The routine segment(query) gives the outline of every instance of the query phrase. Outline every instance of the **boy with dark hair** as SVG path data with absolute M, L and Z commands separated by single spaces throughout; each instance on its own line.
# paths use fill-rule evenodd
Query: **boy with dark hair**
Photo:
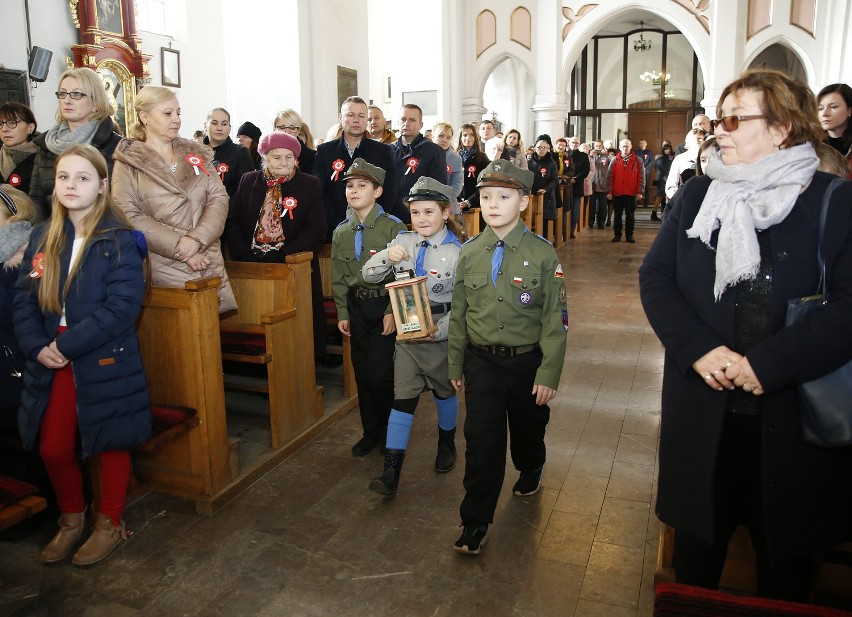
M 459 553 L 478 555 L 495 512 L 504 477 L 508 426 L 511 433 L 511 459 L 521 475 L 513 488 L 514 495 L 527 496 L 538 492 L 546 456 L 544 436 L 549 417 L 548 402 L 555 398 L 566 350 L 567 312 L 562 268 L 551 244 L 528 230 L 519 215 L 528 205 L 534 174 L 503 160 L 491 162 L 478 178 L 480 204 L 487 228 L 462 247 L 457 265 L 449 330 L 449 376 L 456 390 L 460 391 L 464 374 L 467 413 L 464 428 L 466 443 L 465 496 L 460 508 L 463 532 L 453 548 Z
M 381 195 L 385 171 L 357 157 L 344 175 L 346 197 L 351 213 L 334 231 L 332 241 L 332 286 L 338 317 L 338 328 L 343 335 L 351 337 L 351 355 L 357 385 L 363 436 L 352 449 L 353 456 L 365 456 L 385 442 L 388 420 L 394 395 L 393 382 L 393 365 L 395 324 L 384 284 L 393 280 L 393 272 L 384 280 L 367 284 L 362 277 L 362 268 L 369 258 L 385 248 L 406 227 L 399 219 L 386 213 L 376 202 Z

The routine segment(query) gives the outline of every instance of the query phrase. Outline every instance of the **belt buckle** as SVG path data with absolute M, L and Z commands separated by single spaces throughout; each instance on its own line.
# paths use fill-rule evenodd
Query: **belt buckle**
M 494 347 L 495 354 L 502 357 L 511 357 L 511 348 L 504 346 L 500 345 Z
M 367 299 L 369 298 L 369 294 L 367 289 L 363 288 L 359 288 L 357 289 L 356 290 L 356 298 L 359 299 Z

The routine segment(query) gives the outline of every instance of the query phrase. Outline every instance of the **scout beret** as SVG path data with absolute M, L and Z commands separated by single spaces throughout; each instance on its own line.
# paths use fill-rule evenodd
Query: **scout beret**
M 534 173 L 528 170 L 519 168 L 510 162 L 502 159 L 491 162 L 478 176 L 477 188 L 492 186 L 499 186 L 520 189 L 528 193 L 531 191 L 534 179 Z
M 419 178 L 411 189 L 409 194 L 405 201 L 407 202 L 427 200 L 451 202 L 453 195 L 453 189 L 445 185 L 430 177 L 424 176 Z
M 350 178 L 355 177 L 366 178 L 382 187 L 386 173 L 384 169 L 373 165 L 361 158 L 356 158 L 343 176 L 344 181 Z
M 263 157 L 272 150 L 280 148 L 287 149 L 292 152 L 297 159 L 301 151 L 301 144 L 295 137 L 283 132 L 274 132 L 263 136 L 258 146 L 258 151 Z

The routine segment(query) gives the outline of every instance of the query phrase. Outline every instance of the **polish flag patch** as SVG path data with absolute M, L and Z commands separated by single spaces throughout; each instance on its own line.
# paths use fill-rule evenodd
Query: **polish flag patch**
M 563 279 L 564 277 L 563 271 L 561 265 L 562 264 L 558 264 L 554 274 L 555 278 Z
M 520 284 L 524 283 L 523 282 L 523 278 L 518 276 L 514 276 L 516 277 L 513 277 L 513 283 Z

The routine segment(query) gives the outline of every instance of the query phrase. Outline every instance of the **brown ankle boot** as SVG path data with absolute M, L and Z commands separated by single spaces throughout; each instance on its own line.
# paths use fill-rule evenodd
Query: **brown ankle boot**
M 41 552 L 41 558 L 44 563 L 55 563 L 64 560 L 72 549 L 79 541 L 83 534 L 85 527 L 85 511 L 78 513 L 62 513 L 58 522 L 59 526 L 59 530 L 52 540 Z
M 72 560 L 72 565 L 83 566 L 92 565 L 104 559 L 117 547 L 121 540 L 126 539 L 126 533 L 123 520 L 120 526 L 113 526 L 111 518 L 99 512 L 92 533 L 83 545 L 75 554 Z

